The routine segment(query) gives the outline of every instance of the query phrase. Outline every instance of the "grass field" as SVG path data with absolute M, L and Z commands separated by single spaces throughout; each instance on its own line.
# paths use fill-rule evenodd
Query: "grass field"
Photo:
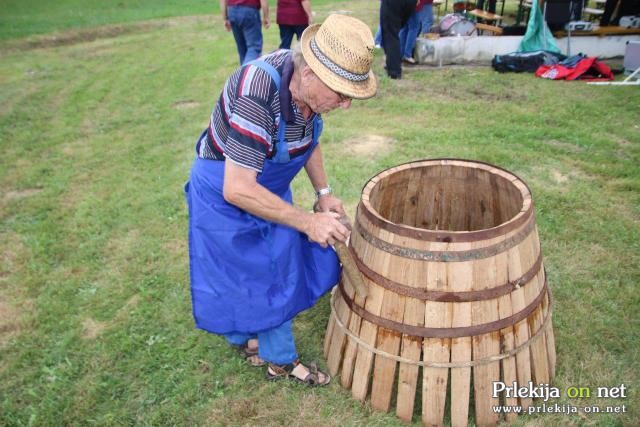
M 379 414 L 356 401 L 335 382 L 325 389 L 308 389 L 293 383 L 267 383 L 261 370 L 248 367 L 220 338 L 194 329 L 188 282 L 187 219 L 182 190 L 194 155 L 194 141 L 204 127 L 224 80 L 238 64 L 233 41 L 205 2 L 121 1 L 122 8 L 68 0 L 61 2 L 3 2 L 0 53 L 0 425 L 388 425 L 402 425 L 393 414 Z M 419 158 L 458 157 L 495 163 L 521 176 L 532 189 L 545 262 L 555 298 L 554 323 L 558 358 L 556 388 L 627 385 L 625 399 L 558 399 L 556 403 L 583 406 L 627 405 L 625 414 L 534 415 L 518 419 L 515 425 L 640 425 L 639 367 L 640 301 L 640 92 L 636 87 L 595 87 L 580 83 L 546 81 L 527 74 L 497 74 L 487 67 L 418 68 L 406 71 L 404 80 L 392 81 L 383 76 L 381 52 L 376 52 L 375 70 L 381 82 L 378 97 L 354 103 L 351 109 L 326 115 L 322 144 L 331 184 L 353 213 L 366 180 L 387 167 Z M 330 310 L 327 297 L 295 321 L 298 349 L 304 359 L 322 360 L 322 338 Z M 332 10 L 350 10 L 376 30 L 377 1 L 314 2 L 319 22 Z M 310 208 L 314 194 L 306 179 L 293 182 L 298 204 Z M 279 34 L 275 25 L 266 32 L 265 52 L 276 48 Z

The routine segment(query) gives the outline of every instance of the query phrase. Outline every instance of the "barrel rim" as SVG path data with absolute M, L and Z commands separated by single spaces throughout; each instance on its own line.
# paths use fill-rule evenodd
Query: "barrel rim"
M 361 200 L 358 207 L 372 224 L 394 234 L 412 238 L 418 240 L 450 243 L 463 242 L 476 242 L 501 236 L 518 228 L 527 222 L 533 216 L 534 208 L 530 188 L 519 176 L 501 167 L 482 161 L 457 158 L 436 158 L 411 161 L 388 168 L 380 172 L 368 180 L 363 187 Z M 415 166 L 448 165 L 455 165 L 459 162 L 465 164 L 477 166 L 483 166 L 486 171 L 490 172 L 501 171 L 500 176 L 510 181 L 515 187 L 519 189 L 523 199 L 522 207 L 520 211 L 510 219 L 494 227 L 485 229 L 469 231 L 430 230 L 403 224 L 394 223 L 383 217 L 371 205 L 369 198 L 370 193 L 383 177 Z

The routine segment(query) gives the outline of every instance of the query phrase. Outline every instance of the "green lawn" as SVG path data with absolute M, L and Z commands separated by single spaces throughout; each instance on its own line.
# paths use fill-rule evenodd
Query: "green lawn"
M 238 64 L 232 36 L 219 25 L 215 2 L 146 2 L 119 2 L 130 7 L 120 14 L 95 2 L 3 2 L 0 41 L 0 425 L 380 425 L 402 425 L 393 414 L 379 414 L 356 401 L 336 382 L 323 389 L 308 389 L 294 383 L 267 383 L 261 370 L 247 366 L 220 338 L 194 329 L 188 283 L 187 218 L 182 190 L 194 155 L 194 141 L 204 127 L 224 80 Z M 558 399 L 558 405 L 627 405 L 625 414 L 536 415 L 520 417 L 515 425 L 638 425 L 640 421 L 639 371 L 640 193 L 640 91 L 635 87 L 608 87 L 537 79 L 528 74 L 497 74 L 487 67 L 418 68 L 407 71 L 402 81 L 384 78 L 382 55 L 378 50 L 374 69 L 381 82 L 378 97 L 326 115 L 322 143 L 331 184 L 353 213 L 365 181 L 387 167 L 419 158 L 458 157 L 495 163 L 521 176 L 532 188 L 545 263 L 555 298 L 554 324 L 558 359 L 554 387 L 627 386 L 625 399 Z M 322 339 L 329 313 L 327 297 L 295 321 L 298 348 L 304 359 L 322 360 Z M 359 0 L 341 3 L 326 1 L 316 6 L 318 22 L 331 10 L 349 10 L 376 29 L 378 1 Z M 145 20 L 167 16 L 182 17 L 124 26 L 121 32 L 86 28 L 56 44 L 31 35 L 68 28 Z M 314 194 L 306 179 L 297 179 L 293 185 L 299 205 L 310 208 Z M 275 25 L 266 32 L 265 52 L 276 48 L 279 34 Z
M 3 0 L 1 4 L 2 10 L 0 14 L 0 40 L 3 40 L 69 29 L 76 29 L 109 24 L 122 24 L 161 18 L 167 18 L 179 16 L 214 15 L 218 19 L 219 5 L 219 0 L 121 0 L 115 1 L 93 0 L 74 0 L 54 1 L 32 0 Z M 314 7 L 323 6 L 331 2 L 331 0 L 313 0 Z M 270 1 L 271 17 L 275 22 L 275 1 Z

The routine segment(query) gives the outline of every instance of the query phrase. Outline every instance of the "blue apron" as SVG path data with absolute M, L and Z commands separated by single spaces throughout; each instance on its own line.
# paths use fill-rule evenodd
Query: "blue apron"
M 311 306 L 337 283 L 340 271 L 339 261 L 334 251 L 309 241 L 306 235 L 290 227 L 261 219 L 226 202 L 223 197 L 224 161 L 196 158 L 191 171 L 190 180 L 184 187 L 189 210 L 189 245 L 192 306 L 196 327 L 219 334 L 234 332 L 253 333 L 277 327 Z M 304 154 L 290 159 L 284 137 L 285 121 L 281 115 L 276 144 L 276 155 L 266 161 L 256 181 L 287 202 L 292 203 L 291 181 L 306 163 L 316 146 L 322 129 L 321 119 L 317 116 L 313 123 L 313 142 Z M 271 74 L 279 89 L 280 77 L 272 66 L 261 61 L 252 62 Z

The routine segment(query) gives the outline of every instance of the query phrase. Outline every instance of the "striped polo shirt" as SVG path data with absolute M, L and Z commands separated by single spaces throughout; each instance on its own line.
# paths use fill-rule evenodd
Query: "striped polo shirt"
M 272 65 L 282 77 L 279 93 L 274 81 L 267 72 L 254 65 L 248 64 L 237 69 L 226 82 L 211 115 L 208 128 L 203 132 L 195 148 L 200 158 L 222 160 L 227 159 L 261 173 L 265 159 L 272 157 L 278 136 L 278 128 L 281 117 L 286 121 L 285 141 L 291 158 L 301 155 L 310 147 L 312 140 L 314 114 L 306 121 L 293 101 L 289 90 L 289 86 L 293 72 L 292 54 L 291 50 L 280 50 L 259 58 Z

